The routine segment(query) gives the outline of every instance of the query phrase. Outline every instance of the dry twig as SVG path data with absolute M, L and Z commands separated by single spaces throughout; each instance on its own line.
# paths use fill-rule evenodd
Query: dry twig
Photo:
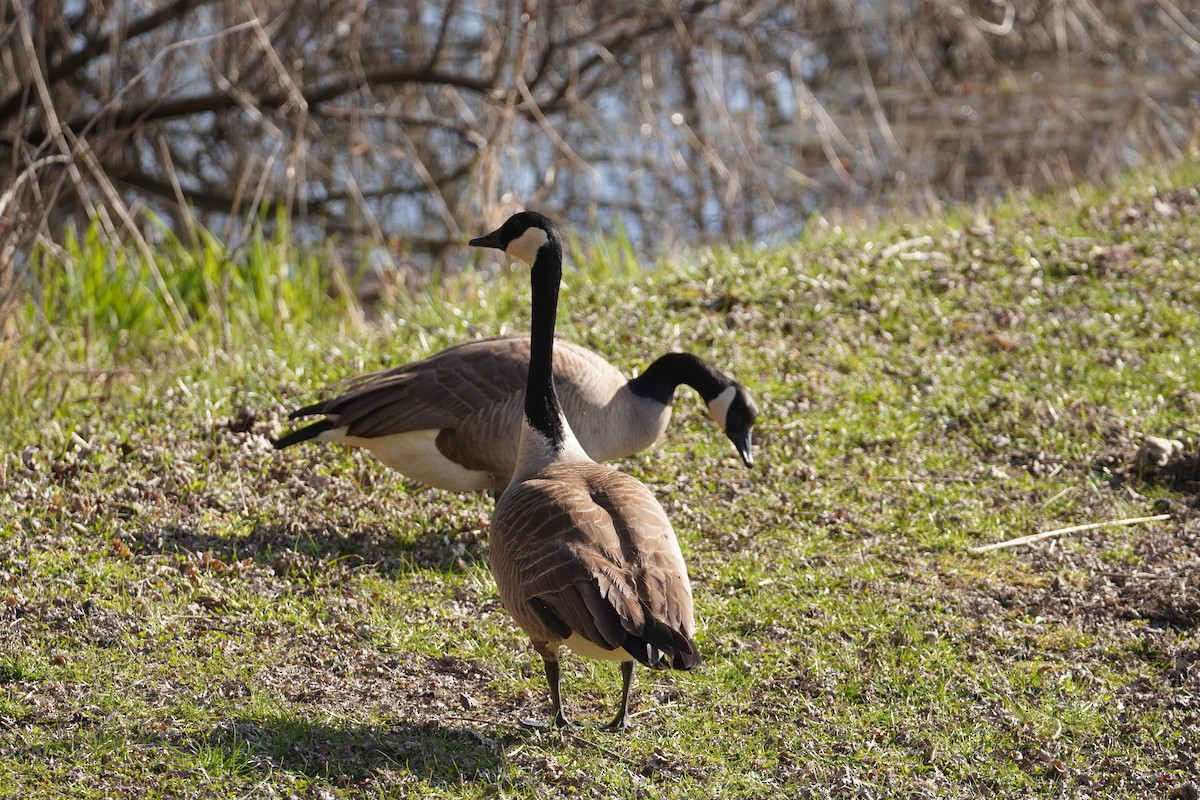
M 1170 514 L 1161 514 L 1152 516 L 1129 518 L 1091 523 L 1073 526 L 1027 535 L 1004 541 L 970 548 L 969 553 L 981 553 L 1033 543 L 1066 534 L 1080 532 L 1105 527 L 1134 525 L 1148 522 L 1165 520 L 1170 518 Z

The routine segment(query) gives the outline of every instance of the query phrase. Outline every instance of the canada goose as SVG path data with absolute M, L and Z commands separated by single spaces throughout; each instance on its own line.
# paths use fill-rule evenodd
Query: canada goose
M 691 587 L 679 546 L 667 515 L 650 490 L 635 478 L 593 461 L 577 440 L 559 402 L 552 371 L 556 309 L 562 270 L 562 244 L 554 224 L 540 214 L 522 211 L 491 234 L 471 240 L 470 245 L 500 249 L 530 265 L 533 309 L 528 384 L 524 397 L 514 478 L 497 501 L 489 534 L 490 564 L 502 601 L 544 661 L 555 726 L 566 726 L 559 689 L 558 649 L 564 645 L 583 656 L 621 663 L 623 690 L 612 728 L 625 727 L 634 659 L 652 668 L 692 669 L 701 663 L 695 643 Z
M 526 335 L 508 335 L 461 343 L 418 361 L 351 379 L 342 395 L 297 409 L 289 418 L 323 414 L 325 418 L 274 440 L 276 449 L 313 439 L 363 447 L 386 465 L 419 482 L 452 491 L 501 491 L 509 482 L 516 464 L 521 410 L 530 356 L 530 338 Z M 629 456 L 651 445 L 667 428 L 674 391 L 680 384 L 694 387 L 706 403 L 709 416 L 723 427 L 747 466 L 752 466 L 751 431 L 757 417 L 756 403 L 745 388 L 696 355 L 669 352 L 656 360 L 639 376 L 628 381 L 617 368 L 592 351 L 558 339 L 554 349 L 554 373 L 564 409 L 585 451 L 597 462 Z

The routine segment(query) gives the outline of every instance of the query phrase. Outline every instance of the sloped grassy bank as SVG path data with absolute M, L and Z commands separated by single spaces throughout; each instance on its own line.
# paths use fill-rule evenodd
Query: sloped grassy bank
M 879 226 L 815 226 L 808 241 L 771 249 L 706 252 L 638 270 L 623 246 L 598 247 L 568 270 L 559 330 L 633 371 L 669 348 L 700 351 L 755 390 L 762 409 L 756 469 L 745 470 L 691 396 L 680 396 L 671 435 L 624 466 L 655 488 L 677 528 L 693 577 L 705 668 L 689 675 L 638 674 L 632 730 L 619 736 L 584 729 L 564 738 L 521 722 L 547 715 L 540 665 L 501 610 L 485 561 L 489 500 L 413 487 L 359 454 L 331 449 L 270 450 L 284 411 L 338 378 L 422 355 L 465 337 L 526 328 L 527 276 L 488 265 L 366 311 L 349 299 L 330 300 L 322 262 L 263 236 L 253 265 L 209 242 L 204 250 L 165 250 L 161 269 L 180 312 L 132 283 L 123 291 L 137 302 L 100 296 L 115 255 L 98 256 L 82 236 L 65 282 L 43 288 L 6 346 L 0 467 L 0 796 L 599 797 L 1140 797 L 1194 797 L 1200 732 L 1200 527 L 1194 466 L 1185 458 L 1158 470 L 1134 458 L 1147 434 L 1179 438 L 1193 454 L 1200 425 L 1200 164 L 1189 162 L 1112 187 Z M 606 719 L 618 682 L 615 670 L 567 659 L 563 687 L 578 718 Z M 1062 534 L 1028 546 L 972 555 L 970 548 L 1042 530 L 1165 514 L 1166 519 Z

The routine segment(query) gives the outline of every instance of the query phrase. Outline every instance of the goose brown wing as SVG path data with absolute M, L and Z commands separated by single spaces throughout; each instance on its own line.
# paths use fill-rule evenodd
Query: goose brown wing
M 492 563 L 506 603 L 515 619 L 535 638 L 551 633 L 563 639 L 573 632 L 608 650 L 625 648 L 633 657 L 652 666 L 694 667 L 700 661 L 692 638 L 692 597 L 683 560 L 666 515 L 648 489 L 631 477 L 595 464 L 553 464 L 525 483 L 510 487 L 501 499 L 493 522 Z
M 331 417 L 331 427 L 346 427 L 349 437 L 374 438 L 427 429 L 460 429 L 460 438 L 470 432 L 471 438 L 463 443 L 484 446 L 489 438 L 501 434 L 510 427 L 514 454 L 519 411 L 527 380 L 530 341 L 527 335 L 515 334 L 470 341 L 451 346 L 425 359 L 351 378 L 334 386 L 341 394 L 291 412 L 290 419 L 322 414 Z M 606 405 L 625 380 L 618 370 L 594 352 L 559 339 L 555 354 L 556 379 L 569 419 L 581 418 Z
M 318 413 L 336 417 L 336 427 L 348 427 L 347 434 L 354 437 L 373 438 L 417 430 L 456 428 L 479 416 L 490 417 L 497 405 L 513 405 L 504 401 L 518 401 L 523 396 L 528 359 L 528 338 L 513 336 L 472 341 L 451 347 L 425 359 L 362 376 L 342 384 L 346 389 L 340 396 L 299 410 L 292 416 L 301 416 Z M 511 424 L 516 425 L 519 418 L 513 417 Z

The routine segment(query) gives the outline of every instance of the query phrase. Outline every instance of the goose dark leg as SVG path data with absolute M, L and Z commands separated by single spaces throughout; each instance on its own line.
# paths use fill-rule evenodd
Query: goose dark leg
M 544 660 L 545 674 L 549 685 L 552 707 L 553 724 L 558 728 L 569 727 L 571 723 L 566 718 L 563 712 L 559 685 L 560 679 L 560 670 L 558 660 Z
M 627 721 L 628 699 L 634 667 L 634 661 L 621 662 L 622 682 L 623 682 L 620 702 L 616 716 L 607 727 L 612 730 L 619 730 L 627 727 Z

